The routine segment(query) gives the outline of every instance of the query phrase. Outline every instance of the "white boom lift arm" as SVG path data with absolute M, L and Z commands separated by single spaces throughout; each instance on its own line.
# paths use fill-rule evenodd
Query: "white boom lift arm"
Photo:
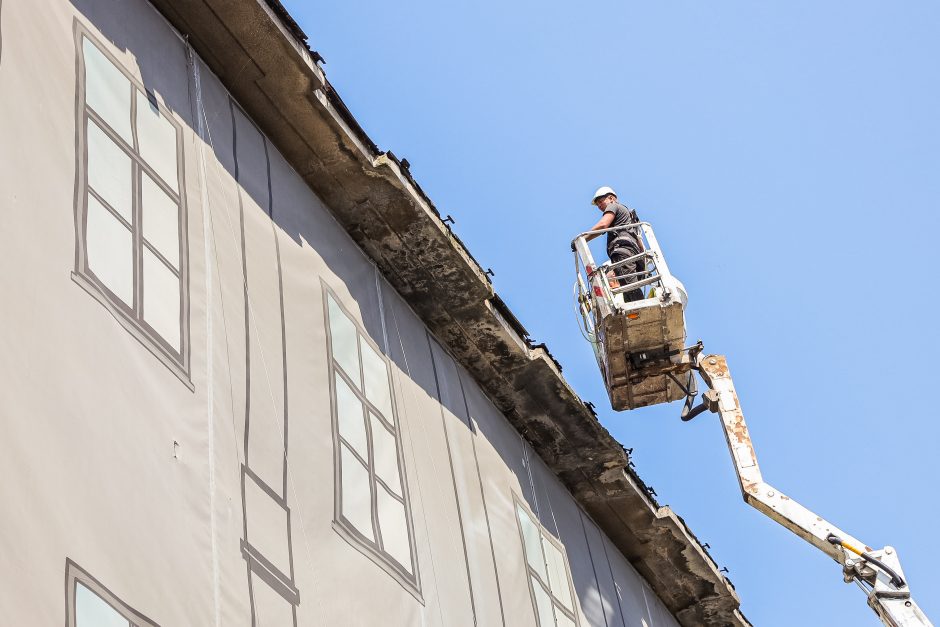
M 583 333 L 593 346 L 614 410 L 622 410 L 687 398 L 681 417 L 685 422 L 708 410 L 719 414 L 745 502 L 777 522 L 833 558 L 842 566 L 845 583 L 857 583 L 867 596 L 868 604 L 888 627 L 933 627 L 911 596 L 895 550 L 889 546 L 874 551 L 764 482 L 736 392 L 724 356 L 714 355 L 702 356 L 702 343 L 683 349 L 686 336 L 684 322 L 685 292 L 680 282 L 671 274 L 650 225 L 644 222 L 579 234 L 572 242 L 578 278 L 574 288 Z M 588 238 L 616 231 L 630 231 L 645 240 L 644 251 L 628 259 L 597 267 L 588 244 Z M 700 405 L 693 407 L 696 396 L 696 370 L 708 387 Z M 619 295 L 648 288 L 642 299 L 626 299 Z M 640 263 L 639 271 L 623 271 L 627 263 Z
M 831 557 L 842 566 L 845 583 L 856 582 L 866 594 L 868 603 L 884 624 L 890 627 L 933 627 L 931 623 L 912 597 L 899 562 L 897 552 L 890 546 L 874 550 L 815 514 L 763 481 L 754 449 L 724 355 L 696 355 L 696 369 L 708 387 L 699 406 L 691 407 L 696 393 L 692 390 L 682 414 L 682 420 L 690 420 L 707 409 L 719 414 L 745 502 L 785 527 Z

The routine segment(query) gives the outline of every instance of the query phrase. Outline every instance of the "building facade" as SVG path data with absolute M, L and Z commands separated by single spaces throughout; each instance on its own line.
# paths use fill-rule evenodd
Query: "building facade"
M 744 624 L 733 591 L 675 516 L 640 493 L 625 495 L 633 480 L 623 460 L 598 447 L 598 465 L 576 469 L 568 451 L 522 421 L 529 415 L 548 429 L 603 429 L 554 411 L 526 412 L 524 402 L 486 382 L 486 370 L 513 369 L 514 350 L 541 366 L 551 360 L 525 338 L 461 246 L 436 219 L 416 184 L 391 154 L 376 152 L 342 105 L 281 5 L 257 0 L 149 3 L 144 0 L 2 0 L 0 7 L 0 231 L 6 239 L 0 272 L 3 376 L 0 547 L 6 569 L 0 594 L 3 625 L 116 625 L 402 625 L 665 626 L 683 624 Z M 414 276 L 439 242 L 449 242 L 436 273 L 490 310 L 512 350 L 468 353 L 453 327 L 482 338 L 495 333 L 453 313 L 446 323 L 430 312 L 451 303 Z M 646 534 L 678 538 L 674 553 L 641 547 Z M 401 206 L 425 212 L 404 229 Z M 515 386 L 533 404 L 547 392 Z M 368 216 L 381 210 L 394 238 Z

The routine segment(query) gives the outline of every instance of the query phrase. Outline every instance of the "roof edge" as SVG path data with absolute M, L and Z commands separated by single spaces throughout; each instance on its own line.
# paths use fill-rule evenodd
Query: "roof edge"
M 306 45 L 306 36 L 278 0 L 195 0 L 184 4 L 170 0 L 150 0 L 179 31 L 183 32 L 212 70 L 409 304 L 532 446 L 629 561 L 643 574 L 662 601 L 683 625 L 750 625 L 739 611 L 740 601 L 733 587 L 682 520 L 669 507 L 661 507 L 632 468 L 626 451 L 597 420 L 592 411 L 562 377 L 561 367 L 544 345 L 533 345 L 524 327 L 495 293 L 484 270 L 454 234 L 404 164 L 390 152 L 381 152 L 355 119 L 317 64 L 322 59 Z M 250 60 L 260 76 L 238 75 Z

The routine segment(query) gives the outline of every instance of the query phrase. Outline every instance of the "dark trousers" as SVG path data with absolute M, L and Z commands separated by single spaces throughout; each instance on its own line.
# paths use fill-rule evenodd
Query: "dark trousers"
M 645 261 L 641 259 L 621 265 L 614 269 L 614 274 L 618 276 L 628 275 L 645 270 Z M 623 260 L 638 254 L 638 251 L 634 251 L 629 249 L 617 249 L 609 252 L 609 256 L 612 263 L 616 263 Z M 630 302 L 644 299 L 644 294 L 640 288 L 636 288 L 623 294 L 625 301 Z M 616 280 L 621 287 L 645 278 L 642 276 L 636 276 Z

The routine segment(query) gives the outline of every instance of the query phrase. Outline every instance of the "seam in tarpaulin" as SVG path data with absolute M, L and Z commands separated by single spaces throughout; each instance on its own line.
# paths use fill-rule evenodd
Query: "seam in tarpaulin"
M 421 483 L 415 459 L 415 451 L 414 440 L 411 433 L 411 421 L 408 415 L 407 405 L 405 401 L 403 387 L 399 381 L 398 387 L 406 426 L 406 430 L 411 452 L 412 466 L 415 470 L 415 481 L 420 500 L 422 516 L 426 532 L 429 538 L 429 526 L 426 512 L 424 495 L 421 489 Z M 446 624 L 443 617 L 439 582 L 437 577 L 433 551 L 428 544 L 428 552 L 432 570 L 432 575 L 434 582 L 438 612 L 441 626 Z M 390 309 L 404 364 L 409 380 L 414 381 L 409 365 L 394 305 Z M 380 309 L 383 319 L 383 333 L 384 331 L 384 303 L 377 274 L 377 289 L 379 297 Z M 434 461 L 433 455 L 429 455 L 433 469 L 435 485 L 440 490 L 438 479 L 437 465 Z M 387 336 L 384 339 L 386 352 L 390 353 Z M 425 434 L 425 443 L 430 451 L 427 439 L 427 431 L 423 430 Z M 416 398 L 412 390 L 411 399 L 416 402 Z M 424 620 L 424 612 L 422 612 L 422 620 Z
M 288 482 L 298 513 L 301 519 L 300 527 L 304 542 L 307 558 L 311 573 L 315 573 L 314 563 L 309 542 L 303 522 L 306 518 L 296 491 L 296 484 L 290 465 L 287 449 L 282 449 L 286 471 L 288 476 Z M 273 416 L 276 412 L 277 403 L 273 396 L 270 372 L 264 352 L 263 344 L 259 342 L 257 347 L 265 377 L 269 397 L 272 409 L 276 411 L 268 418 L 284 442 L 284 430 Z M 247 277 L 243 277 L 243 284 L 246 301 L 248 308 L 248 317 L 250 322 L 254 327 L 255 336 L 261 337 L 256 315 L 248 289 L 247 282 Z M 237 244 L 234 228 L 226 213 L 227 222 L 233 243 Z M 212 146 L 211 134 L 210 130 L 209 141 Z M 260 607 L 255 609 L 260 614 Z M 319 607 L 319 598 L 317 602 Z
M 590 520 L 600 537 L 605 560 L 608 566 L 608 571 L 616 594 L 622 625 L 626 627 L 625 616 L 623 605 L 623 600 L 620 586 L 614 574 L 612 566 L 607 549 L 607 545 L 609 541 L 607 537 L 597 524 L 587 513 L 582 510 L 582 524 L 585 517 Z
M 443 367 L 435 355 L 434 346 L 437 342 L 433 340 L 430 333 L 426 332 L 426 336 L 432 368 L 434 375 L 437 398 L 440 410 L 442 429 L 452 483 L 454 500 L 457 511 L 457 524 L 460 534 L 461 546 L 467 579 L 473 624 L 477 625 L 477 613 L 474 595 L 473 582 L 467 546 L 463 515 L 463 509 L 460 503 L 460 496 L 457 482 L 452 449 L 445 410 L 445 404 L 443 398 L 442 386 L 443 372 L 439 373 L 439 369 Z M 448 355 L 441 350 L 444 359 L 451 359 Z
M 554 511 L 551 500 L 550 491 L 552 486 L 546 485 L 546 491 L 545 498 L 548 505 L 552 520 L 555 530 L 555 535 L 560 541 L 561 537 L 560 530 L 558 524 Z
M 533 500 L 533 507 L 541 525 L 541 515 L 538 500 L 538 496 L 531 469 L 531 461 L 528 452 L 528 444 L 523 435 L 519 433 L 520 442 L 522 443 L 523 453 L 523 463 L 526 469 Z
M 586 530 L 586 526 L 584 522 L 584 512 L 578 507 L 578 515 L 581 526 L 586 548 L 591 564 L 600 607 L 605 627 L 610 627 L 610 622 L 607 616 L 607 610 L 603 593 L 601 591 L 601 586 L 598 575 L 592 549 L 590 543 Z M 621 611 L 621 620 L 623 623 L 623 617 Z M 615 587 L 617 582 L 613 582 Z
M 646 612 L 650 622 L 650 627 L 655 627 L 655 622 L 652 615 L 650 608 L 646 591 L 646 587 L 645 582 L 641 582 L 641 586 L 640 587 L 643 597 L 646 608 Z
M 290 467 L 290 462 L 286 449 L 284 452 L 285 467 L 289 478 L 288 482 L 301 520 L 299 525 L 304 541 L 306 555 L 308 562 L 310 575 L 315 577 L 316 571 L 304 523 L 306 517 L 296 491 L 296 483 Z M 272 407 L 276 409 L 276 402 L 274 398 L 271 385 L 270 374 L 264 354 L 263 346 L 259 345 L 259 351 Z M 209 146 L 215 151 L 206 111 L 204 104 L 200 97 L 200 126 L 204 125 Z M 254 308 L 247 290 L 247 277 L 243 277 L 243 285 L 245 292 L 249 318 L 255 323 L 255 334 L 259 334 Z M 233 243 L 237 244 L 237 239 L 231 221 L 226 213 L 226 220 Z M 318 609 L 317 615 L 322 617 L 322 606 L 319 598 L 314 592 L 313 596 Z M 284 431 L 275 419 L 269 418 L 273 422 L 283 441 Z M 211 221 L 211 206 L 207 204 L 206 209 Z M 238 453 L 238 445 L 236 440 L 236 456 Z
M 483 509 L 487 532 L 488 542 L 492 559 L 502 626 L 506 627 L 506 623 L 502 591 L 497 564 L 488 509 L 486 502 L 485 491 L 477 451 L 477 440 L 479 433 L 476 421 L 471 414 L 469 403 L 466 394 L 461 373 L 461 366 L 454 360 L 457 373 L 457 377 L 465 410 L 470 426 L 471 445 Z
M 214 383 L 213 351 L 212 342 L 214 334 L 212 322 L 213 317 L 211 296 L 213 291 L 210 252 L 210 234 L 203 219 L 205 279 L 206 327 L 206 389 L 208 444 L 208 470 L 210 521 L 210 534 L 212 577 L 212 589 L 215 627 L 221 627 L 220 576 L 219 554 L 216 533 L 216 489 L 215 466 Z M 200 176 L 201 198 L 203 207 L 208 209 L 209 204 L 205 152 L 205 128 L 198 112 L 203 107 L 200 75 L 198 65 L 194 58 L 193 51 L 187 40 L 186 49 L 188 60 L 192 67 L 193 87 L 195 91 L 195 109 L 193 113 L 197 123 L 198 135 L 202 145 L 196 146 L 200 164 Z

